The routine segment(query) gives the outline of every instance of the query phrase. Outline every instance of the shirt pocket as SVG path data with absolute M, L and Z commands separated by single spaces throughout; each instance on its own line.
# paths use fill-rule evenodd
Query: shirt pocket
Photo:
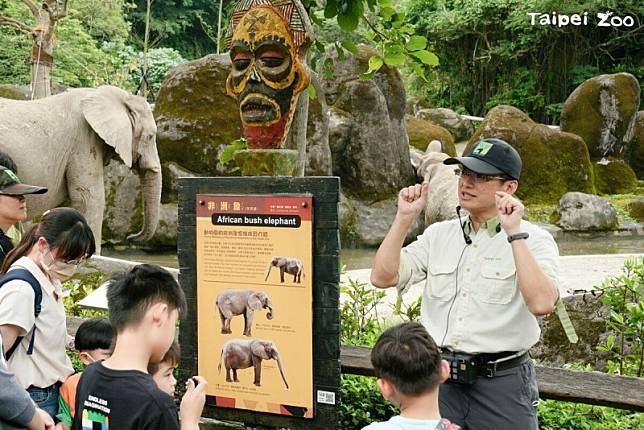
M 506 304 L 510 302 L 516 290 L 516 271 L 515 267 L 500 267 L 497 265 L 483 265 L 481 268 L 481 288 L 477 289 L 480 300 L 485 303 L 494 304 Z
M 457 265 L 454 261 L 453 263 L 448 263 L 430 264 L 428 267 L 429 276 L 428 277 L 429 291 L 428 293 L 430 300 L 446 301 L 450 300 L 454 297 L 456 286 L 456 269 Z

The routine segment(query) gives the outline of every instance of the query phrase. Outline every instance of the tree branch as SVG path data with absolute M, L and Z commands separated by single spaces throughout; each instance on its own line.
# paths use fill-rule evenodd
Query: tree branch
M 29 8 L 34 16 L 37 16 L 39 12 L 39 8 L 33 1 L 29 0 L 22 0 L 25 5 Z
M 32 35 L 34 34 L 33 28 L 25 24 L 0 14 L 0 25 L 8 25 L 13 27 L 24 33 Z

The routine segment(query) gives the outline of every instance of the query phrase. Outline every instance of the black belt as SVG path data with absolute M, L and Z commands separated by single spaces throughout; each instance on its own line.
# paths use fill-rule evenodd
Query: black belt
M 529 355 L 527 351 L 523 353 L 519 354 L 519 352 L 506 352 L 492 353 L 483 353 L 471 355 L 471 359 L 476 365 L 478 376 L 484 376 L 490 378 L 494 377 L 498 371 L 501 371 L 517 367 L 529 360 Z

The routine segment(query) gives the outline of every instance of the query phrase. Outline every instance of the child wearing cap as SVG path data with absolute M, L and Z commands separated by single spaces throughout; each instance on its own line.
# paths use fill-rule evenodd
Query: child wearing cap
M 19 179 L 12 170 L 4 166 L 0 166 L 0 264 L 3 262 L 6 255 L 14 246 L 10 238 L 5 233 L 19 221 L 24 221 L 27 217 L 26 202 L 24 196 L 28 194 L 41 194 L 47 192 L 47 188 L 29 185 L 21 183 Z

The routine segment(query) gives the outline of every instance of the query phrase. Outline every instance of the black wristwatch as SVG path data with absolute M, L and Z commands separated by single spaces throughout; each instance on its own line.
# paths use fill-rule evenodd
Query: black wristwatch
M 525 232 L 521 232 L 519 233 L 518 233 L 510 235 L 507 236 L 507 241 L 510 243 L 516 240 L 527 239 L 529 236 L 529 234 Z

